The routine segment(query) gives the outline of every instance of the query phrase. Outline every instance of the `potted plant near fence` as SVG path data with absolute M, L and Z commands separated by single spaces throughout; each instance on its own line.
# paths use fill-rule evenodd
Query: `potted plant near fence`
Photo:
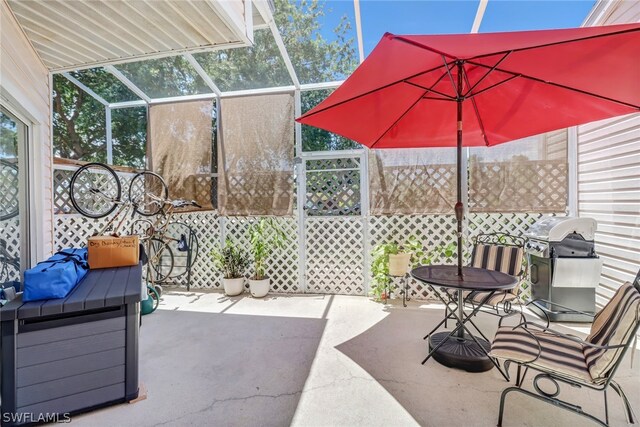
M 408 238 L 406 242 L 402 243 L 391 242 L 381 243 L 375 246 L 372 252 L 372 260 L 371 269 L 373 280 L 371 288 L 371 292 L 377 300 L 385 300 L 390 297 L 389 292 L 390 290 L 391 276 L 395 276 L 402 277 L 409 272 L 413 260 L 414 262 L 422 258 L 424 252 L 422 244 L 413 236 Z
M 393 242 L 382 243 L 375 246 L 372 252 L 372 261 L 371 268 L 372 278 L 371 293 L 378 301 L 389 299 L 391 288 L 391 276 L 403 276 L 412 268 L 422 265 L 429 265 L 436 261 L 441 261 L 444 259 L 450 258 L 454 255 L 456 246 L 454 242 L 447 244 L 440 244 L 427 252 L 417 238 L 413 236 L 408 238 L 406 242 L 401 244 Z M 401 254 L 409 254 L 409 262 L 406 256 L 394 257 Z M 394 261 L 395 265 L 392 268 L 391 261 L 394 258 L 402 261 Z
M 266 276 L 267 260 L 275 250 L 284 248 L 287 238 L 284 232 L 279 225 L 275 222 L 273 218 L 262 218 L 249 226 L 247 233 L 251 247 L 251 254 L 253 258 L 254 266 L 254 275 L 249 279 L 250 291 L 252 296 L 258 298 L 266 296 L 270 288 L 270 279 Z
M 211 253 L 215 268 L 223 273 L 223 281 L 224 291 L 227 296 L 233 296 L 241 294 L 244 290 L 244 274 L 250 263 L 250 259 L 248 253 L 234 244 L 230 239 L 227 239 L 224 246 L 213 250 Z

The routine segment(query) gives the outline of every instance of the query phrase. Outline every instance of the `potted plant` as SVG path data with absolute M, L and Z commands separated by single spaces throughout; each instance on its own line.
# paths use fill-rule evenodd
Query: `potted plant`
M 372 251 L 372 260 L 371 269 L 373 280 L 371 291 L 377 300 L 385 300 L 390 297 L 389 293 L 391 290 L 389 286 L 391 281 L 390 276 L 404 276 L 409 270 L 412 260 L 416 261 L 422 258 L 424 253 L 422 245 L 413 235 L 405 242 L 401 244 L 393 242 L 377 244 Z
M 250 291 L 252 296 L 258 298 L 266 296 L 270 288 L 270 280 L 266 275 L 266 262 L 275 249 L 280 249 L 284 248 L 287 238 L 284 232 L 279 225 L 275 222 L 273 218 L 261 218 L 250 225 L 247 232 L 251 248 L 251 254 L 253 258 L 254 266 L 254 275 L 249 279 Z
M 233 296 L 241 294 L 244 289 L 244 274 L 250 263 L 249 255 L 245 251 L 238 247 L 229 239 L 227 239 L 224 247 L 214 249 L 211 253 L 215 268 L 223 273 L 223 283 L 225 294 L 229 296 Z

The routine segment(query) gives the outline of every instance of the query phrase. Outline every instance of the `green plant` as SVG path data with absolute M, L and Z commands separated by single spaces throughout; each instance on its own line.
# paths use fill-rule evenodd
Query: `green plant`
M 423 253 L 421 257 L 417 262 L 417 264 L 422 265 L 431 265 L 436 260 L 444 258 L 452 258 L 456 253 L 457 242 L 451 242 L 446 245 L 442 244 L 435 246 L 432 250 Z
M 211 251 L 212 258 L 215 268 L 223 273 L 223 277 L 227 279 L 238 278 L 243 276 L 250 263 L 250 259 L 248 253 L 238 247 L 229 239 L 227 239 L 224 247 L 219 247 Z
M 378 301 L 382 299 L 390 284 L 389 269 L 389 255 L 401 253 L 411 253 L 411 266 L 415 265 L 416 262 L 424 257 L 424 249 L 422 245 L 415 236 L 410 236 L 405 243 L 400 244 L 395 242 L 381 243 L 374 247 L 371 255 L 372 259 L 371 266 L 372 279 L 371 292 Z
M 281 227 L 275 222 L 273 218 L 263 218 L 251 224 L 247 230 L 248 236 L 251 246 L 251 254 L 253 258 L 255 270 L 254 277 L 255 280 L 261 280 L 265 278 L 266 261 L 275 249 L 283 249 L 288 239 Z
M 389 255 L 403 252 L 412 254 L 410 264 L 412 268 L 421 265 L 431 265 L 433 262 L 442 258 L 450 258 L 454 256 L 456 247 L 456 243 L 452 242 L 446 245 L 442 244 L 438 245 L 427 252 L 415 236 L 410 236 L 404 244 L 392 243 L 382 243 L 375 246 L 372 252 L 372 261 L 371 268 L 372 278 L 371 293 L 379 302 L 390 287 L 391 280 L 389 276 Z

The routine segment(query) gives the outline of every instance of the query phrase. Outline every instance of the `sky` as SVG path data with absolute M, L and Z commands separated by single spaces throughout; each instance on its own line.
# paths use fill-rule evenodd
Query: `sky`
M 372 50 L 385 32 L 400 34 L 432 34 L 469 33 L 480 1 L 477 0 L 450 0 L 446 1 L 422 0 L 360 0 L 365 57 Z M 595 4 L 595 0 L 489 0 L 479 32 L 491 32 L 579 27 Z M 326 8 L 329 12 L 321 19 L 322 33 L 329 40 L 333 39 L 332 29 L 336 26 L 343 15 L 347 15 L 353 24 L 352 35 L 356 49 L 354 4 L 352 0 L 326 0 Z

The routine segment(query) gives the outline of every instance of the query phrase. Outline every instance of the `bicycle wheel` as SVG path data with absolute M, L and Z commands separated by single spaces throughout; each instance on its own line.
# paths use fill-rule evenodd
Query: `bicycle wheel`
M 121 198 L 121 184 L 117 175 L 113 169 L 106 165 L 101 163 L 89 163 L 78 169 L 73 175 L 70 182 L 70 199 L 73 206 L 78 212 L 84 216 L 92 218 L 102 218 L 113 212 L 116 208 Z
M 150 266 L 149 271 L 152 275 L 153 282 L 157 283 L 165 281 L 171 274 L 174 264 L 174 256 L 168 244 L 157 238 L 150 239 L 148 259 Z
M 19 214 L 19 172 L 16 165 L 4 160 L 0 160 L 0 221 L 9 219 Z
M 187 272 L 187 266 L 188 252 L 181 249 L 179 244 L 182 236 L 185 236 L 187 245 L 191 239 L 191 259 L 190 266 L 193 267 L 199 252 L 199 246 L 197 237 L 193 229 L 186 224 L 181 222 L 172 222 L 167 225 L 165 235 L 169 240 L 169 246 L 171 249 L 174 256 L 174 266 L 170 278 L 176 278 L 182 276 Z
M 132 180 L 129 187 L 129 200 L 134 204 L 134 208 L 136 212 L 144 216 L 152 216 L 158 214 L 162 208 L 164 203 L 168 196 L 168 188 L 162 177 L 155 173 L 148 171 L 144 171 L 135 175 Z

